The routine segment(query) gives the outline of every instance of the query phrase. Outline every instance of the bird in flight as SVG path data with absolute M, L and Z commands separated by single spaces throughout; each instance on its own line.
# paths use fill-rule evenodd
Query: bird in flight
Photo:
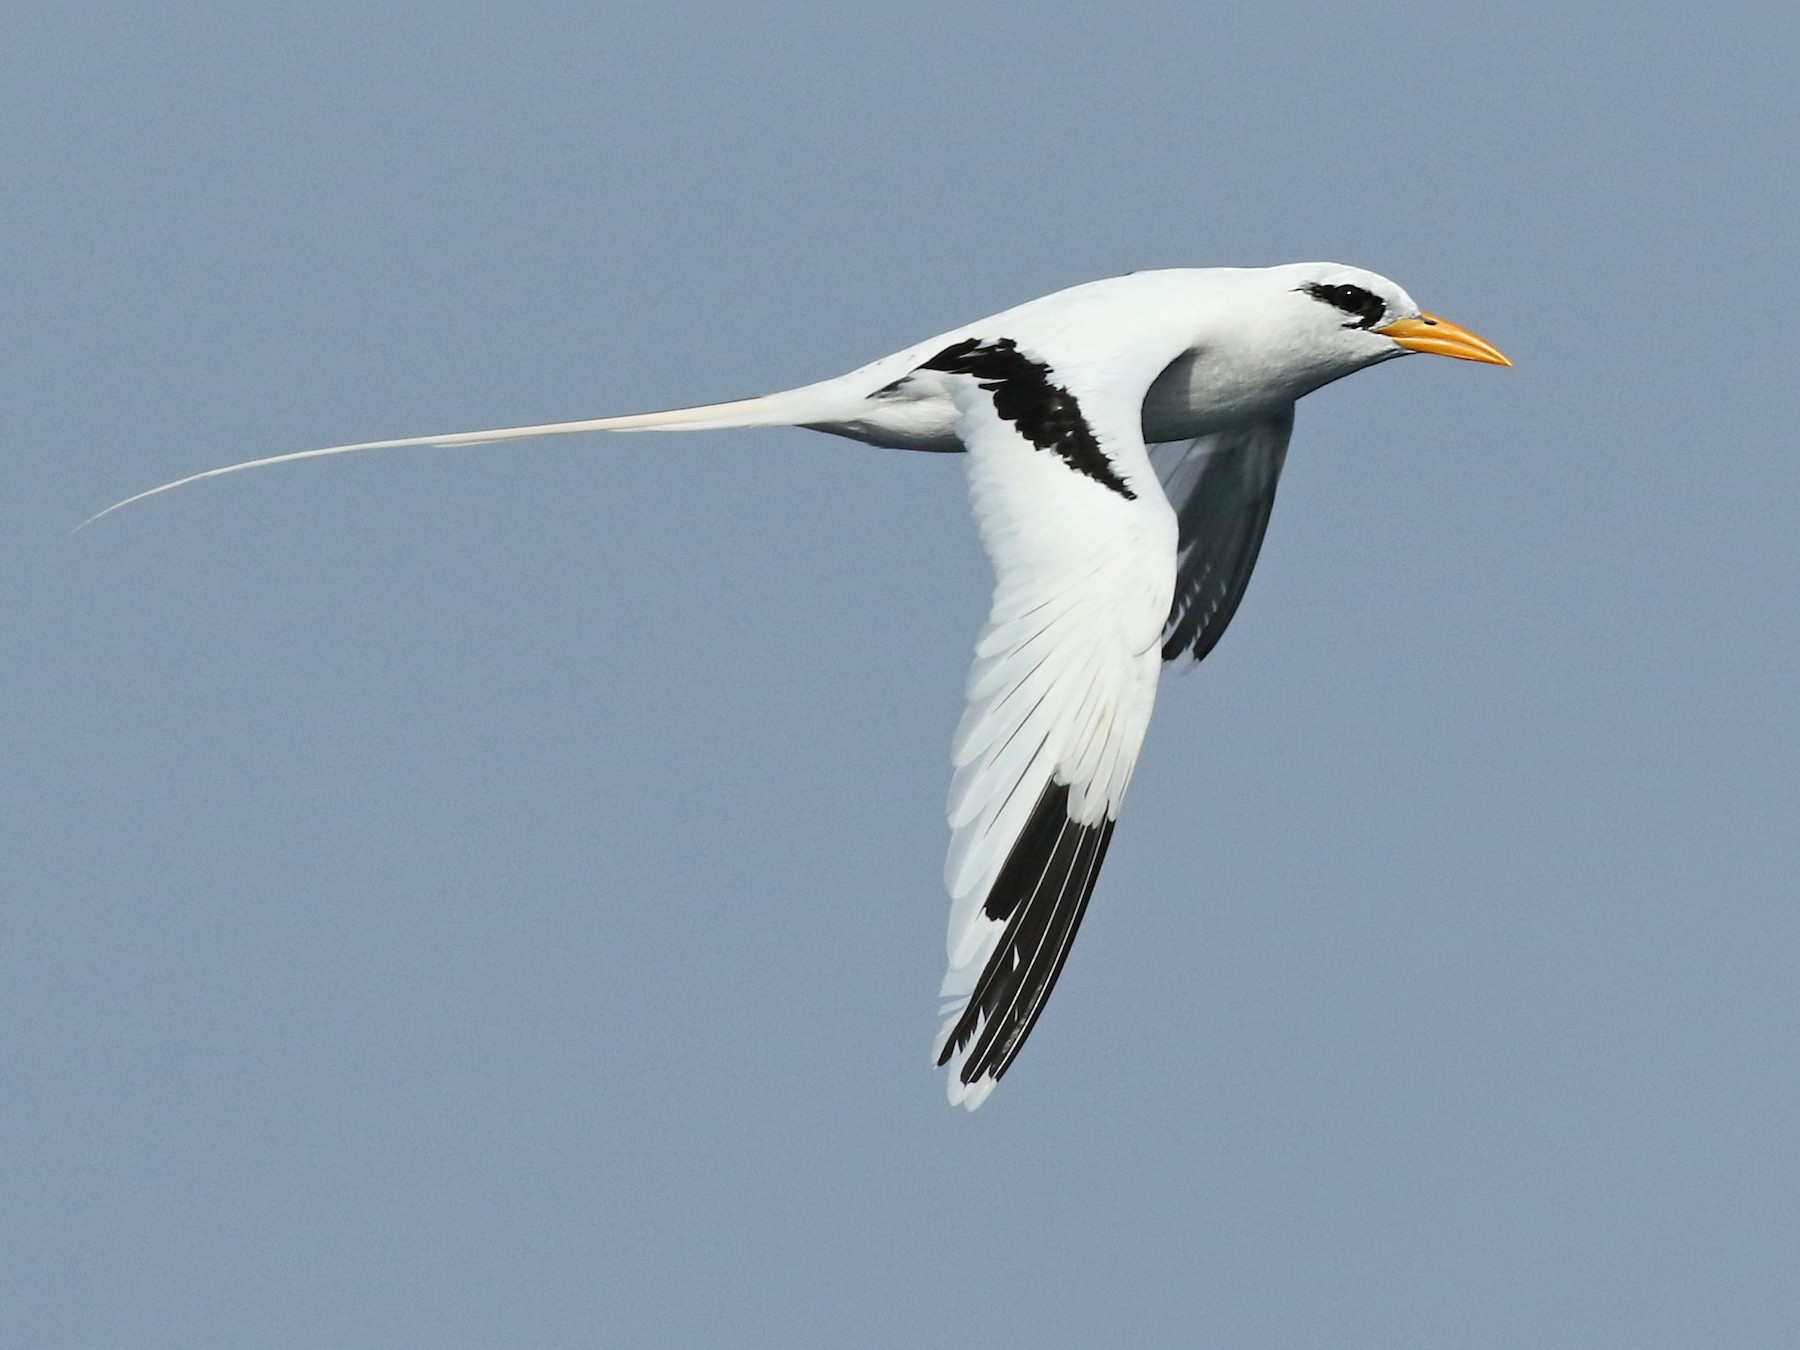
M 1464 328 L 1422 312 L 1402 288 L 1377 274 L 1328 262 L 1259 268 L 1149 270 L 1075 286 L 952 330 L 832 379 L 756 398 L 647 414 L 336 446 L 263 458 L 193 475 L 128 498 L 93 517 L 201 479 L 284 462 L 381 448 L 464 446 L 575 432 L 798 426 L 890 448 L 967 453 L 972 511 L 996 575 L 990 615 L 977 640 L 964 715 L 953 739 L 946 883 L 951 899 L 942 1026 L 934 1049 L 953 1103 L 975 1110 L 1013 1063 L 1055 984 L 1085 911 L 1144 738 L 1163 664 L 1207 656 L 1237 611 L 1264 537 L 1299 397 L 1366 367 L 1417 351 L 1506 366 L 1500 351 Z

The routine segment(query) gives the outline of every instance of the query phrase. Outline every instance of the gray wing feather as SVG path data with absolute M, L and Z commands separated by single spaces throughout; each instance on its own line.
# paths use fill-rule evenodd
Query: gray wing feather
M 1294 422 L 1291 404 L 1272 418 L 1186 442 L 1172 442 L 1149 446 L 1150 457 L 1179 522 L 1177 577 L 1171 610 L 1164 632 L 1163 660 L 1172 662 L 1187 654 L 1202 660 L 1219 641 L 1240 604 L 1261 547 Z

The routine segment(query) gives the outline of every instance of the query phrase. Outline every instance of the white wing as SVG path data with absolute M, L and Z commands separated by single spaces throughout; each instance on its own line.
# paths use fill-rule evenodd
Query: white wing
M 1187 442 L 1162 443 L 1150 447 L 1150 457 L 1180 524 L 1175 594 L 1164 633 L 1164 658 L 1171 662 L 1190 652 L 1198 662 L 1214 648 L 1239 606 L 1262 545 L 1292 429 L 1294 412 L 1291 404 L 1275 416 Z
M 1085 387 L 1079 372 L 1052 366 L 1009 341 L 971 339 L 948 348 L 920 369 L 942 372 L 959 411 L 958 433 L 969 451 L 972 506 L 997 577 L 990 617 L 977 643 L 965 715 L 955 738 L 949 812 L 953 835 L 945 873 L 952 900 L 944 997 L 951 1000 L 938 1044 L 938 1063 L 949 1068 L 949 1098 L 974 1110 L 1014 1059 L 1055 983 L 1087 903 L 1150 717 L 1161 666 L 1160 639 L 1173 591 L 1177 525 L 1150 464 L 1138 424 L 1143 388 Z

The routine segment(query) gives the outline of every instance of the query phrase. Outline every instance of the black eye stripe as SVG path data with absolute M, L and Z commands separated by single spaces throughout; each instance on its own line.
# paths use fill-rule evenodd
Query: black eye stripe
M 1376 295 L 1362 287 L 1351 284 L 1326 285 L 1319 283 L 1309 283 L 1300 289 L 1314 298 L 1329 304 L 1351 316 L 1355 321 L 1343 326 L 1371 329 L 1383 318 L 1386 308 L 1385 303 Z

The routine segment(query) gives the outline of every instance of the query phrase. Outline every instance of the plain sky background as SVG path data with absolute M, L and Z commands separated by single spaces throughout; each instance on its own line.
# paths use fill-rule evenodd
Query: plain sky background
M 819 5 L 326 3 L 13 6 L 0 49 L 0 738 L 1 1344 L 23 1350 L 634 1346 L 1779 1347 L 1800 1340 L 1800 458 L 1795 442 L 1800 21 L 1791 5 Z M 317 444 L 599 415 L 746 395 L 818 378 L 1034 295 L 1131 268 L 1325 259 L 1376 268 L 1509 353 L 1514 371 L 1414 358 L 1307 399 L 1261 565 L 1230 635 L 1199 671 L 1170 680 L 1082 938 L 1033 1041 L 982 1112 L 951 1111 L 929 1060 L 943 956 L 946 752 L 989 583 L 957 461 L 775 430 L 357 456 L 206 483 L 69 534 L 107 502 L 191 470 Z

